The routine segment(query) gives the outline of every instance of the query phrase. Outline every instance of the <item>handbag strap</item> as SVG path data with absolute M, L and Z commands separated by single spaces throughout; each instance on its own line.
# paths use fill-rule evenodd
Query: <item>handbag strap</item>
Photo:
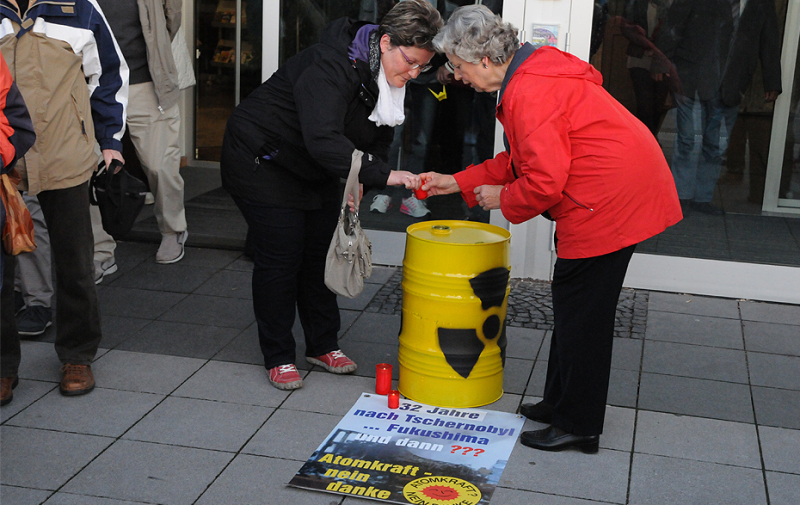
M 351 166 L 345 187 L 341 209 L 341 214 L 344 215 L 347 205 L 348 195 L 352 194 L 355 202 L 355 216 L 358 220 L 359 198 L 359 187 L 358 176 L 360 171 L 362 158 L 364 153 L 362 151 L 355 149 L 352 154 Z

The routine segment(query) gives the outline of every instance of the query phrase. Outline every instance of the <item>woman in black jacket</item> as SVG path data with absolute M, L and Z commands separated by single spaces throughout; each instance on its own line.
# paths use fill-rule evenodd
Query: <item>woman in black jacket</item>
M 341 201 L 340 178 L 347 178 L 354 149 L 365 152 L 359 178 L 361 183 L 376 188 L 392 185 L 415 189 L 422 185 L 418 176 L 409 172 L 392 170 L 386 161 L 394 126 L 402 122 L 404 85 L 423 71 L 434 54 L 432 40 L 443 24 L 440 15 L 426 0 L 404 0 L 389 11 L 379 26 L 342 18 L 324 28 L 320 42 L 289 59 L 276 73 L 239 104 L 226 125 L 221 162 L 222 186 L 231 193 L 247 221 L 254 248 L 253 301 L 260 342 L 271 384 L 279 389 L 297 389 L 303 384 L 295 365 L 295 342 L 292 332 L 296 307 L 304 331 L 306 360 L 333 373 L 351 373 L 356 365 L 340 351 L 337 341 L 340 321 L 336 296 L 324 284 L 325 257 L 337 220 Z

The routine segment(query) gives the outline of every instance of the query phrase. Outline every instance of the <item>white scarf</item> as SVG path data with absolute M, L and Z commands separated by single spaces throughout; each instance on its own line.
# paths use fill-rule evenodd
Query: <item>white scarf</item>
M 381 64 L 377 81 L 379 93 L 376 105 L 368 119 L 374 122 L 379 126 L 387 125 L 393 127 L 403 123 L 405 118 L 404 113 L 404 106 L 405 86 L 398 88 L 389 84 L 386 77 L 382 62 Z

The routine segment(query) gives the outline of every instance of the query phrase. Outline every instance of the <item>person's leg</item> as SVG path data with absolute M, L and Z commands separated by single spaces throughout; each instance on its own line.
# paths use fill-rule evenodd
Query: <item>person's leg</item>
M 55 347 L 61 363 L 75 365 L 90 365 L 101 340 L 100 314 L 94 276 L 93 253 L 93 239 L 89 209 L 88 182 L 71 188 L 41 192 L 38 196 L 50 234 L 53 260 L 56 268 L 56 336 Z
M 304 237 L 304 211 L 263 205 L 233 197 L 248 224 L 253 245 L 254 263 L 252 283 L 253 303 L 261 349 L 264 356 L 265 366 L 268 370 L 283 365 L 295 363 L 295 342 L 292 332 L 296 308 L 298 279 L 303 261 Z
M 772 117 L 765 115 L 748 115 L 741 118 L 737 122 L 737 126 L 744 118 L 744 124 L 749 140 L 750 154 L 749 158 L 750 162 L 750 180 L 748 201 L 759 204 L 763 203 L 763 199 L 765 188 L 765 180 L 770 142 Z M 728 158 L 730 158 L 730 148 L 729 150 Z
M 695 195 L 695 182 L 697 167 L 692 161 L 691 154 L 694 146 L 695 124 L 694 116 L 695 100 L 687 96 L 675 93 L 673 97 L 676 105 L 676 135 L 672 159 L 671 168 L 680 200 L 692 200 Z
M 33 220 L 36 245 L 36 249 L 31 252 L 17 255 L 17 275 L 15 284 L 23 296 L 26 307 L 35 306 L 50 308 L 53 294 L 53 280 L 51 264 L 50 238 L 41 208 L 37 197 L 24 194 L 23 198 Z
M 729 134 L 727 154 L 725 163 L 726 167 L 726 173 L 723 177 L 724 181 L 728 183 L 741 183 L 746 166 L 745 157 L 748 135 L 748 130 L 746 126 L 747 116 L 740 116 L 735 123 L 732 130 Z
M 101 214 L 98 206 L 90 205 L 90 215 L 94 242 L 93 257 L 95 281 L 98 285 L 102 281 L 105 276 L 115 273 L 118 268 L 116 264 L 114 255 L 116 247 L 116 243 L 113 237 L 105 231 L 103 227 Z
M 553 308 L 555 326 L 550 355 L 545 400 L 553 405 L 552 425 L 568 433 L 585 436 L 602 434 L 607 397 L 616 309 L 625 274 L 635 245 L 616 252 L 597 257 L 571 260 L 557 259 L 552 284 Z
M 0 296 L 0 378 L 17 377 L 21 357 L 20 340 L 14 315 L 14 277 L 16 261 L 16 256 L 7 255 L 0 247 L 0 253 L 3 257 L 3 270 L 0 274 L 3 276 L 2 289 Z
M 636 101 L 636 116 L 655 136 L 657 132 L 657 119 L 653 80 L 650 71 L 642 68 L 629 68 L 629 73 Z M 659 106 L 664 106 L 662 102 Z
M 698 203 L 710 203 L 713 198 L 714 189 L 719 178 L 725 146 L 721 143 L 721 126 L 725 126 L 727 133 L 732 130 L 738 114 L 738 106 L 725 106 L 718 97 L 707 101 L 703 101 L 702 105 L 704 112 L 703 144 L 698 165 L 694 201 Z
M 173 246 L 169 251 L 158 250 L 157 262 L 168 263 L 177 261 L 182 257 L 183 243 L 179 241 L 187 229 L 184 204 L 184 182 L 180 172 L 180 151 L 179 144 L 180 112 L 177 104 L 161 113 L 158 108 L 158 102 L 152 82 L 130 86 L 130 93 L 127 122 L 131 138 L 155 199 L 154 211 L 162 237 L 162 248 Z
M 324 277 L 327 252 L 338 221 L 339 205 L 335 204 L 323 209 L 305 212 L 305 232 L 302 264 L 297 284 L 297 302 L 298 312 L 304 332 L 306 347 L 306 357 L 317 357 L 338 349 L 338 332 L 340 328 L 340 316 L 336 296 L 325 284 Z

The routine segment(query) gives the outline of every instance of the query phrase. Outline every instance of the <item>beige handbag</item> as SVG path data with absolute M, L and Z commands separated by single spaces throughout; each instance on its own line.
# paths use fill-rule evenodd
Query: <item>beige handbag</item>
M 328 288 L 335 293 L 349 298 L 353 298 L 362 292 L 364 285 L 364 279 L 369 277 L 372 271 L 371 244 L 360 224 L 358 211 L 359 197 L 359 189 L 358 176 L 361 166 L 362 152 L 358 150 L 353 151 L 351 168 L 345 188 L 339 219 L 327 254 L 325 270 L 325 283 Z M 347 201 L 351 193 L 356 204 L 354 213 L 349 211 Z

